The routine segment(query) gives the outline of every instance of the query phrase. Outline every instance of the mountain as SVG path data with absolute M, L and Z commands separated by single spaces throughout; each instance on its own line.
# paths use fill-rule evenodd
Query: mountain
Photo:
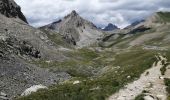
M 27 23 L 28 23 L 25 17 L 21 11 L 20 5 L 19 7 L 15 2 L 16 1 L 10 0 L 0 0 L 0 13 L 6 16 L 7 17 L 14 18 L 18 18 L 22 20 Z
M 102 30 L 107 31 L 112 31 L 116 29 L 119 29 L 117 26 L 110 23 Z
M 71 55 L 71 59 L 62 63 L 66 63 L 61 67 L 67 66 L 67 68 L 71 68 L 73 72 L 69 73 L 75 77 L 71 80 L 53 87 L 47 90 L 39 91 L 28 96 L 19 98 L 19 100 L 30 100 L 32 97 L 36 100 L 43 100 L 44 98 L 50 100 L 55 100 L 57 97 L 61 100 L 73 100 L 77 99 L 86 100 L 117 100 L 127 98 L 127 100 L 137 100 L 146 98 L 150 98 L 153 100 L 158 98 L 161 100 L 166 100 L 165 98 L 169 96 L 167 93 L 170 94 L 166 89 L 167 85 L 169 89 L 169 73 L 170 73 L 168 60 L 170 60 L 170 46 L 168 45 L 170 42 L 170 28 L 169 19 L 170 17 L 169 12 L 156 13 L 149 17 L 143 22 L 133 24 L 130 28 L 117 31 L 117 33 L 111 34 L 102 38 L 98 45 L 89 46 L 85 48 L 77 49 L 72 53 L 67 52 L 68 55 Z M 67 95 L 62 96 L 66 93 Z M 48 67 L 48 65 L 44 64 Z
M 169 20 L 169 12 L 159 12 L 155 13 L 150 16 L 144 20 L 133 23 L 124 29 L 121 30 L 116 33 L 108 35 L 109 36 L 104 36 L 106 37 L 102 40 L 105 41 L 100 44 L 103 46 L 107 46 L 105 47 L 113 45 L 115 46 L 114 44 L 118 41 L 122 40 L 122 41 L 126 39 L 126 43 L 127 41 L 131 42 L 130 45 L 140 45 L 138 44 L 142 45 L 145 41 L 149 41 L 155 38 L 161 37 L 162 34 L 160 33 L 167 31 L 168 31 L 168 26 L 170 21 Z M 136 41 L 132 42 L 131 38 L 134 38 L 134 36 L 139 36 L 137 35 L 141 35 L 141 38 L 137 39 Z M 150 36 L 149 32 L 152 33 L 156 33 Z M 157 34 L 157 32 L 159 33 L 161 34 Z M 167 33 L 166 35 L 168 35 Z
M 61 82 L 70 78 L 70 76 L 67 72 L 61 71 L 56 72 L 52 72 L 47 69 L 39 67 L 39 64 L 35 64 L 35 61 L 42 61 L 42 59 L 54 60 L 61 61 L 67 58 L 68 60 L 68 57 L 66 57 L 61 53 L 59 49 L 64 47 L 60 44 L 56 44 L 51 38 L 48 38 L 49 35 L 47 33 L 33 27 L 27 24 L 27 22 L 24 16 L 20 11 L 20 7 L 16 5 L 16 3 L 12 0 L 0 0 L 0 34 L 0 88 L 0 100 L 4 100 L 1 98 L 7 98 L 1 96 L 1 92 L 2 92 L 8 95 L 8 99 L 14 98 L 18 94 L 20 94 L 26 89 L 33 85 L 39 84 L 43 84 L 47 86 Z M 59 41 L 64 44 L 66 42 L 62 41 L 62 37 L 58 36 L 56 39 L 54 35 L 55 41 Z
M 49 29 L 54 31 L 58 33 L 63 36 L 64 39 L 69 43 L 75 45 L 79 47 L 82 47 L 87 46 L 96 42 L 97 42 L 97 39 L 102 37 L 103 35 L 103 33 L 92 23 L 84 19 L 80 16 L 79 15 L 76 11 L 72 11 L 71 13 L 66 16 L 61 20 L 54 22 L 45 26 L 41 27 L 41 29 Z
M 0 13 L 0 100 L 57 100 L 113 100 L 117 100 L 126 98 L 128 100 L 136 100 L 148 98 L 152 100 L 156 99 L 165 100 L 170 97 L 170 92 L 168 91 L 170 79 L 169 80 L 170 71 L 169 67 L 170 55 L 170 12 L 158 12 L 149 17 L 143 22 L 133 24 L 130 28 L 117 30 L 116 32 L 108 35 L 109 32 L 104 32 L 104 37 L 102 31 L 96 28 L 94 24 L 82 18 L 74 11 L 62 19 L 40 28 L 35 28 L 31 26 L 18 17 L 10 17 L 6 16 L 6 13 Z M 11 16 L 14 12 L 8 12 Z
M 128 28 L 134 27 L 139 24 L 145 21 L 146 20 L 138 20 L 134 22 L 129 25 L 130 26 L 125 27 L 125 29 L 130 29 Z

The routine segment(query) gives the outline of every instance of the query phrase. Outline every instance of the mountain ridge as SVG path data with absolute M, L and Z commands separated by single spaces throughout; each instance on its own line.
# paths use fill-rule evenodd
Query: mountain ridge
M 65 40 L 69 43 L 75 45 L 79 46 L 77 47 L 82 47 L 87 46 L 94 43 L 95 42 L 97 42 L 97 39 L 101 37 L 103 34 L 94 24 L 84 19 L 80 16 L 79 15 L 74 9 L 73 11 L 62 19 L 63 20 L 56 21 L 56 23 L 49 24 L 45 26 L 39 28 L 51 29 L 57 32 L 61 35 L 62 35 Z

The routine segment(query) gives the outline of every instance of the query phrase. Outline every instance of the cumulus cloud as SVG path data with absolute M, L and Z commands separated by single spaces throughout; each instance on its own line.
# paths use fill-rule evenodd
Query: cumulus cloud
M 99 27 L 103 27 L 107 25 L 108 23 L 112 23 L 120 27 L 124 27 L 134 21 L 146 18 L 148 16 L 157 11 L 170 11 L 170 0 L 47 0 L 15 0 L 21 7 L 23 12 L 27 18 L 30 24 L 36 27 L 42 26 L 50 23 L 54 21 L 58 20 L 62 18 L 68 14 L 73 10 L 75 10 L 84 18 L 90 21 L 91 21 Z

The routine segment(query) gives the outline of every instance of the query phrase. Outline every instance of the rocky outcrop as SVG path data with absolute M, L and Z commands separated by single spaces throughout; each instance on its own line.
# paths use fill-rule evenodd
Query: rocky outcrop
M 41 57 L 40 52 L 40 51 L 33 47 L 32 44 L 31 45 L 28 41 L 20 40 L 19 40 L 14 37 L 8 37 L 4 40 L 0 40 L 1 47 L 0 45 L 0 47 L 4 49 L 1 49 L 0 52 L 1 50 L 1 55 L 2 57 L 4 53 L 3 52 L 3 51 L 13 53 L 11 54 L 15 54 L 17 55 L 31 57 L 35 58 L 39 58 Z
M 18 18 L 22 20 L 27 23 L 27 21 L 25 17 L 21 11 L 21 8 L 16 4 L 14 0 L 0 0 L 0 13 L 6 16 L 6 17 L 13 18 Z
M 69 43 L 73 45 L 75 45 L 79 47 L 87 46 L 91 44 L 92 44 L 97 41 L 97 39 L 101 37 L 102 36 L 103 36 L 102 32 L 92 23 L 86 20 L 79 16 L 79 15 L 76 11 L 72 11 L 71 13 L 66 16 L 61 20 L 57 21 L 45 26 L 41 27 L 41 29 L 50 29 L 55 31 L 60 34 L 63 38 L 65 40 Z
M 9 100 L 8 95 L 2 92 L 0 92 L 0 100 Z

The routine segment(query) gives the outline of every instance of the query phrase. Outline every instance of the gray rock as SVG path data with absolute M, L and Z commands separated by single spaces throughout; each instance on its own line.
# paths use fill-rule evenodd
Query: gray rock
M 1 14 L 0 15 L 0 67 L 0 90 L 6 92 L 4 93 L 8 93 L 8 98 L 12 98 L 20 94 L 26 89 L 33 85 L 38 84 L 44 84 L 45 86 L 49 86 L 53 84 L 57 84 L 70 78 L 70 75 L 65 72 L 57 71 L 59 72 L 52 72 L 47 69 L 41 68 L 40 69 L 39 64 L 33 64 L 29 63 L 32 62 L 45 59 L 59 61 L 66 59 L 64 55 L 62 53 L 58 52 L 57 48 L 54 46 L 50 46 L 53 42 L 49 40 L 46 33 L 39 30 L 30 26 L 21 20 L 17 18 L 9 18 Z M 2 96 L 1 95 L 1 99 L 7 99 L 6 97 Z
M 0 100 L 7 100 L 10 99 L 6 96 L 8 95 L 2 92 L 0 92 Z
M 2 92 L 0 92 L 0 96 L 7 97 L 7 94 L 6 94 Z
M 57 21 L 42 27 L 39 28 L 42 29 L 48 29 L 53 30 L 60 34 L 67 42 L 73 45 L 76 45 L 80 47 L 87 46 L 96 42 L 97 42 L 97 39 L 102 37 L 103 35 L 103 33 L 92 23 L 84 19 L 80 16 L 78 14 L 76 11 L 73 11 L 65 17 L 64 18 L 64 19 Z
M 14 0 L 0 0 L 0 13 L 6 16 L 7 17 L 14 18 L 18 18 L 22 20 L 27 23 L 27 21 L 25 17 L 21 11 L 21 8 L 16 4 Z

